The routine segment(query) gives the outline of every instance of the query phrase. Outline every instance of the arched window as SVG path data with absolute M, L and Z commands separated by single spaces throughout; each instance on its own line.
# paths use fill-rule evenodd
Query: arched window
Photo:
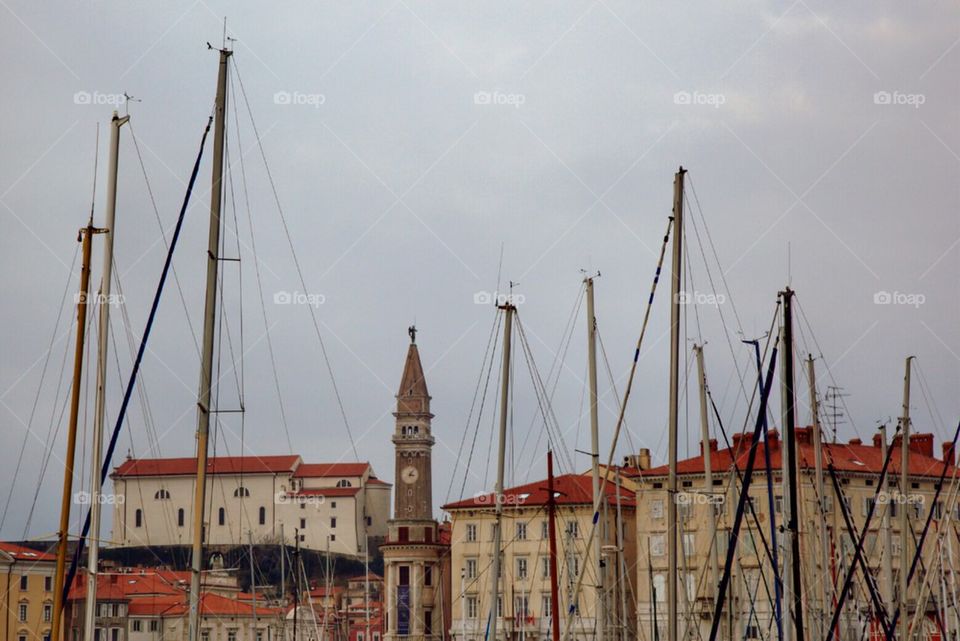
M 165 489 L 161 489 L 156 492 L 154 496 L 155 500 L 166 500 L 171 498 L 168 490 Z
M 185 519 L 185 513 L 183 508 L 179 508 L 181 509 L 178 509 L 178 516 L 177 514 L 178 522 L 178 527 L 184 527 Z
M 266 523 L 266 508 L 262 506 L 259 509 L 259 524 L 261 525 L 265 525 Z
M 342 479 L 337 482 L 336 487 L 341 488 L 347 488 L 352 487 L 352 483 L 348 480 L 346 479 Z
M 136 528 L 142 527 L 142 510 L 138 508 L 135 512 L 135 527 L 138 527 Z
M 234 497 L 249 497 L 250 493 L 248 489 L 240 485 L 234 492 Z
M 220 526 L 226 525 L 225 524 L 225 510 L 222 506 L 218 511 L 218 522 Z

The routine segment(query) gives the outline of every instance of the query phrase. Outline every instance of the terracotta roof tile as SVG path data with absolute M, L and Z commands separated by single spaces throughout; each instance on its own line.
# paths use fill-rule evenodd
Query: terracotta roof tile
M 554 489 L 557 494 L 555 503 L 559 506 L 580 505 L 592 505 L 592 477 L 573 474 L 566 474 L 554 478 Z M 547 480 L 535 482 L 507 489 L 503 491 L 505 507 L 546 506 L 548 501 Z M 472 498 L 444 505 L 444 510 L 467 509 L 481 509 L 494 507 L 494 494 L 480 494 Z M 633 492 L 620 487 L 620 505 L 630 507 L 635 505 L 635 497 Z M 608 482 L 605 488 L 606 499 L 613 505 L 616 501 L 616 486 Z

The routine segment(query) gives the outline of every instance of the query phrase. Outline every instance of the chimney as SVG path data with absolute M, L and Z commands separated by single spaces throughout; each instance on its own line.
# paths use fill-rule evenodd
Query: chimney
M 930 457 L 934 457 L 933 450 L 933 433 L 925 433 L 923 434 L 915 434 L 911 436 L 909 444 L 909 449 L 914 452 Z
M 849 440 L 849 445 L 853 445 L 858 446 L 863 444 L 862 439 L 858 438 L 853 438 Z
M 767 431 L 767 440 L 768 446 L 771 451 L 776 451 L 779 447 L 779 433 L 777 429 L 772 429 Z
M 795 429 L 796 441 L 799 444 L 806 444 L 808 445 L 812 443 L 812 427 L 798 427 Z
M 718 444 L 717 439 L 709 439 L 709 452 L 714 453 L 718 451 Z M 705 454 L 703 440 L 700 443 L 700 455 L 702 456 Z
M 879 433 L 873 435 L 872 443 L 873 441 L 873 447 L 878 449 L 882 449 L 883 445 L 883 436 Z
M 956 463 L 955 450 L 954 452 L 953 444 L 945 441 L 942 445 L 943 461 L 953 467 Z
M 734 457 L 738 456 L 749 447 L 749 442 L 751 435 L 744 433 L 734 433 L 732 436 L 732 448 Z
M 648 448 L 641 448 L 638 455 L 638 468 L 641 470 L 646 470 L 651 468 L 651 464 L 650 451 Z

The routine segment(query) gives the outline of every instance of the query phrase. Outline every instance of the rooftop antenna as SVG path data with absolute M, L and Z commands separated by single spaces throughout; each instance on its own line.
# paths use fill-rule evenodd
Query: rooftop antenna
M 838 386 L 828 386 L 824 404 L 825 414 L 832 432 L 832 442 L 836 443 L 838 439 L 838 427 L 846 422 L 844 415 L 844 403 L 842 399 L 850 395 L 843 392 L 843 388 Z

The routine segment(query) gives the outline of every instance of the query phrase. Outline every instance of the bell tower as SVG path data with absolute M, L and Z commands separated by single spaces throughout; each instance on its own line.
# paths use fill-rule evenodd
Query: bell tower
M 394 515 L 388 522 L 386 541 L 380 547 L 384 561 L 385 599 L 385 641 L 442 641 L 450 623 L 450 605 L 442 595 L 450 593 L 449 526 L 440 524 L 433 519 L 431 454 L 433 446 L 431 400 L 427 387 L 416 341 L 417 331 L 414 326 L 407 329 L 410 339 L 399 389 L 396 396 L 395 427 L 392 439 L 395 451 Z
M 395 448 L 395 493 L 394 518 L 402 520 L 432 520 L 432 490 L 431 453 L 434 442 L 431 432 L 431 423 L 433 415 L 430 411 L 430 399 L 416 341 L 416 328 L 411 326 L 408 330 L 411 341 L 409 345 L 399 390 L 396 396 L 397 406 L 394 415 L 396 420 L 395 431 L 392 438 Z

